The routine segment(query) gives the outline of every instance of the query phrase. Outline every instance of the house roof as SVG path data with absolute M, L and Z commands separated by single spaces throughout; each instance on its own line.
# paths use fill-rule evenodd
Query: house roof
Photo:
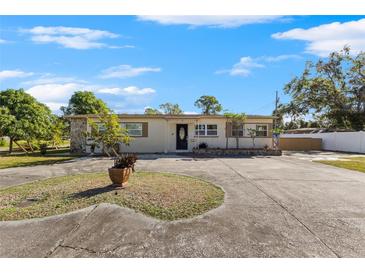
M 182 114 L 178 115 L 160 114 L 154 114 L 150 115 L 144 114 L 117 114 L 119 118 L 150 118 L 171 119 L 179 119 L 183 118 L 190 119 L 198 119 L 202 118 L 215 119 L 219 118 L 217 119 L 223 118 L 221 119 L 225 119 L 227 118 L 223 115 L 214 115 L 192 114 Z M 96 114 L 89 114 L 87 115 L 69 115 L 64 117 L 70 119 L 85 118 L 96 118 L 100 117 Z M 267 115 L 247 115 L 248 120 L 249 119 L 274 119 L 278 117 Z

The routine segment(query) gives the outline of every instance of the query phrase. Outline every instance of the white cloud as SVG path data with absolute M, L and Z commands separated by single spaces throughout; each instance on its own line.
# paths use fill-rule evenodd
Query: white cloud
M 188 25 L 193 27 L 204 26 L 216 27 L 225 28 L 231 28 L 238 27 L 244 25 L 260 23 L 266 23 L 271 22 L 275 20 L 282 19 L 282 16 L 214 16 L 195 16 L 197 15 L 189 16 L 156 16 L 138 16 L 138 20 L 143 21 L 151 21 L 156 22 L 163 25 Z
M 61 106 L 68 104 L 68 101 L 75 91 L 82 90 L 91 90 L 99 94 L 111 94 L 119 96 L 122 96 L 121 100 L 109 101 L 105 101 L 109 106 L 115 109 L 119 109 L 123 107 L 128 108 L 137 108 L 145 105 L 149 103 L 152 95 L 157 91 L 151 88 L 140 88 L 133 86 L 122 88 L 117 87 L 113 88 L 106 88 L 96 85 L 91 85 L 80 82 L 69 82 L 65 83 L 47 83 L 34 85 L 25 91 L 33 96 L 38 100 L 48 106 L 52 111 L 57 112 Z
M 118 49 L 131 48 L 135 48 L 135 46 L 133 45 L 127 45 L 117 46 L 113 45 L 115 46 L 110 46 L 107 48 L 114 49 Z
M 96 92 L 101 93 L 117 95 L 132 96 L 137 95 L 141 95 L 154 94 L 156 91 L 154 89 L 150 88 L 140 88 L 133 86 L 128 86 L 130 87 L 122 88 L 117 88 L 119 87 L 113 88 L 106 88 L 100 89 Z
M 25 81 L 20 84 L 25 85 L 29 85 L 27 86 L 33 85 L 31 86 L 38 85 L 53 84 L 72 83 L 86 84 L 88 82 L 81 80 L 80 80 L 74 77 L 63 77 L 57 76 L 53 74 L 49 73 L 43 73 L 39 78 L 30 80 L 29 81 Z
M 25 91 L 30 94 L 40 101 L 46 104 L 49 102 L 56 103 L 62 103 L 67 102 L 74 92 L 78 90 L 84 90 L 85 86 L 81 85 L 78 83 L 67 83 L 63 84 L 46 84 L 36 85 Z
M 21 70 L 2 70 L 4 71 L 0 71 L 0 80 L 2 80 L 10 78 L 22 78 L 31 76 L 34 74 L 31 72 L 25 72 Z
M 66 103 L 49 102 L 46 102 L 48 103 L 44 103 L 52 110 L 50 111 L 56 112 L 60 112 L 60 108 L 63 106 L 65 106 L 68 104 Z
M 227 70 L 220 70 L 215 73 L 218 74 L 222 74 L 227 73 L 232 76 L 241 76 L 246 77 L 250 75 L 251 74 L 251 70 L 255 68 L 261 68 L 266 67 L 262 64 L 258 63 L 252 58 L 248 56 L 244 57 L 242 57 L 238 63 L 234 64 L 232 68 Z
M 286 55 L 270 56 L 262 56 L 255 58 L 249 57 L 251 56 L 242 57 L 238 63 L 234 64 L 232 68 L 231 69 L 227 69 L 219 70 L 214 73 L 219 74 L 228 74 L 232 76 L 237 76 L 246 77 L 250 76 L 253 69 L 258 68 L 265 68 L 267 63 L 272 63 L 279 62 L 291 59 L 299 59 L 303 58 L 299 55 L 289 54 L 284 54 Z
M 8 41 L 3 39 L 0 39 L 0 44 L 4 44 L 8 43 Z
M 291 59 L 302 59 L 302 56 L 294 54 L 283 54 L 285 55 L 271 56 L 263 56 L 256 59 L 261 60 L 270 63 L 283 61 Z
M 82 90 L 91 90 L 95 89 L 95 86 L 88 85 L 82 84 L 78 82 L 71 82 L 69 83 L 62 83 L 64 84 L 57 83 L 53 83 L 41 84 L 33 86 L 26 90 L 26 92 L 33 96 L 39 101 L 47 105 L 52 111 L 57 112 L 60 106 L 67 105 L 68 101 L 75 91 Z
M 119 65 L 121 66 L 116 66 L 103 70 L 101 76 L 100 74 L 100 78 L 106 79 L 111 78 L 125 78 L 134 77 L 145 73 L 152 72 L 160 72 L 161 70 L 160 68 L 154 67 L 133 67 L 129 65 Z
M 119 37 L 119 35 L 108 31 L 85 28 L 67 27 L 61 26 L 51 27 L 37 26 L 30 29 L 22 29 L 21 32 L 29 33 L 31 36 L 31 40 L 37 43 L 55 43 L 60 45 L 66 48 L 81 49 L 101 48 L 106 47 L 116 47 L 114 46 L 110 46 L 100 41 L 100 40 L 109 38 L 110 39 Z
M 142 96 L 138 95 L 129 95 L 125 96 L 120 100 L 112 102 L 109 104 L 111 108 L 120 113 L 143 113 L 146 106 L 150 105 L 152 98 L 152 94 L 147 94 Z
M 361 51 L 365 51 L 365 19 L 359 19 L 361 20 L 341 23 L 337 22 L 321 25 L 307 29 L 298 28 L 283 32 L 273 34 L 272 37 L 276 39 L 296 40 L 307 41 L 305 52 L 320 56 L 327 56 L 330 52 L 340 50 L 346 45 L 350 46 L 352 50 L 352 53 L 357 53 Z

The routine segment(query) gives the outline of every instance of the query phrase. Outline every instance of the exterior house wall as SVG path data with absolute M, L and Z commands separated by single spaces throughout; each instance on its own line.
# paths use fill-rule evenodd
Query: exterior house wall
M 167 119 L 163 117 L 130 117 L 121 117 L 120 122 L 139 122 L 148 124 L 148 136 L 144 137 L 133 137 L 133 140 L 129 146 L 120 143 L 120 152 L 151 153 L 186 152 L 190 152 L 201 143 L 206 143 L 211 148 L 226 148 L 227 144 L 226 131 L 227 123 L 227 119 L 220 117 L 200 117 L 196 118 L 184 117 L 181 118 L 177 117 Z M 74 118 L 71 121 L 71 139 L 75 139 L 71 142 L 75 150 L 81 146 L 85 152 L 90 153 L 92 140 L 88 140 L 81 134 L 82 130 L 87 128 L 90 133 L 91 128 L 87 123 L 87 118 L 82 119 Z M 246 119 L 245 129 L 250 128 L 256 128 L 256 124 L 268 124 L 268 137 L 255 137 L 255 148 L 261 148 L 266 145 L 272 147 L 271 129 L 272 123 L 272 119 L 267 118 L 265 119 Z M 188 124 L 188 149 L 180 151 L 176 149 L 176 124 Z M 217 124 L 217 136 L 195 136 L 195 124 Z M 252 140 L 249 136 L 243 136 L 239 138 L 239 148 L 253 148 Z M 236 141 L 235 137 L 228 137 L 228 148 L 236 148 Z M 95 153 L 101 153 L 103 148 L 95 148 Z
M 176 150 L 176 124 L 188 124 L 188 151 L 190 151 L 200 143 L 204 142 L 208 144 L 209 148 L 214 146 L 216 147 L 222 145 L 222 139 L 225 135 L 225 120 L 219 119 L 178 119 L 174 120 L 170 120 L 168 123 L 169 152 L 177 152 L 180 150 Z M 204 136 L 199 136 L 199 137 L 195 135 L 195 124 L 217 124 L 217 136 L 212 136 L 208 137 Z
M 122 144 L 120 146 L 120 152 L 134 152 L 139 153 L 143 152 L 148 153 L 160 153 L 167 152 L 166 149 L 167 149 L 165 140 L 166 132 L 166 121 L 162 119 L 135 119 L 129 118 L 131 119 L 122 119 L 121 122 L 148 122 L 148 137 L 133 137 L 133 141 L 131 142 L 129 146 Z
M 241 137 L 239 137 L 239 148 L 262 148 L 266 146 L 270 147 L 271 149 L 272 145 L 272 120 L 270 119 L 247 119 L 244 126 L 245 136 Z M 265 137 L 256 136 L 254 140 L 250 137 L 248 133 L 249 129 L 256 129 L 256 125 L 267 125 L 268 135 Z M 236 148 L 236 138 L 231 136 L 228 140 L 228 147 L 231 148 Z
M 261 137 L 261 138 L 256 137 L 255 140 L 255 148 L 262 148 L 267 145 L 267 146 L 271 148 L 272 146 L 272 139 L 270 138 L 265 138 Z M 242 148 L 253 148 L 253 143 L 251 138 L 239 138 L 239 147 Z M 236 148 L 236 139 L 234 138 L 229 138 L 229 143 L 228 148 Z
M 162 153 L 167 152 L 166 142 L 165 142 L 164 138 L 166 134 L 166 121 L 163 119 L 156 119 L 130 118 L 124 118 L 119 120 L 122 122 L 138 122 L 142 123 L 146 122 L 148 126 L 148 137 L 132 137 L 133 139 L 129 146 L 121 143 L 119 147 L 121 152 L 150 153 Z M 102 147 L 95 148 L 95 153 L 102 153 Z M 87 146 L 86 151 L 88 153 L 90 153 L 90 146 Z M 91 128 L 88 124 L 88 131 L 90 132 Z
M 176 152 L 176 124 L 188 124 L 188 151 L 192 151 L 193 148 L 197 146 L 201 143 L 206 143 L 208 147 L 217 148 L 226 148 L 227 141 L 226 134 L 226 119 L 218 119 L 205 118 L 197 120 L 186 120 L 182 119 L 177 121 L 173 120 L 168 122 L 169 126 L 169 152 Z M 255 137 L 255 148 L 262 148 L 266 145 L 272 148 L 272 134 L 271 130 L 272 120 L 268 119 L 250 119 L 246 121 L 245 129 L 252 128 L 256 128 L 256 124 L 267 124 L 269 132 L 267 137 Z M 199 136 L 195 135 L 195 124 L 217 124 L 217 136 Z M 253 148 L 252 138 L 245 136 L 247 137 L 240 137 L 239 142 L 240 148 Z M 228 148 L 236 148 L 236 139 L 233 137 L 228 137 Z

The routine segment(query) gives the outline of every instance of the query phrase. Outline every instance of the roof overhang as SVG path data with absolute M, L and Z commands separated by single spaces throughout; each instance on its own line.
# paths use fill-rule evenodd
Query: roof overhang
M 153 115 L 139 114 L 117 114 L 119 118 L 138 118 L 159 119 L 228 119 L 223 115 L 209 115 L 193 114 L 171 115 L 157 114 Z M 96 114 L 90 114 L 88 115 L 69 115 L 64 117 L 68 119 L 93 118 L 99 118 L 100 116 Z M 258 115 L 247 115 L 247 119 L 275 119 L 278 118 L 274 116 Z

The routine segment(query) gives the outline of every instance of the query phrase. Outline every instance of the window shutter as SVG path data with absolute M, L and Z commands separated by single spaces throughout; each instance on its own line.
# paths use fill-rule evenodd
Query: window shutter
M 142 125 L 142 137 L 148 137 L 148 124 L 147 122 L 143 122 Z
M 226 137 L 232 137 L 232 123 L 230 122 L 226 122 Z

